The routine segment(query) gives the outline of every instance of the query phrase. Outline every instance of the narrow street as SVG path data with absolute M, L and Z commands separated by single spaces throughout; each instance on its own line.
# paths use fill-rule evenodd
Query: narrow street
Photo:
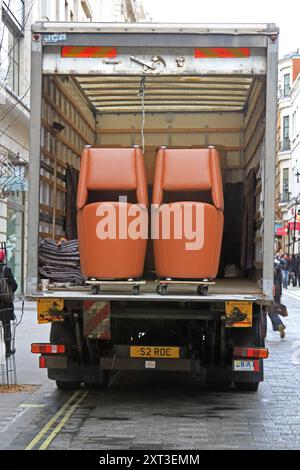
M 289 0 L 287 8 L 254 0 L 248 9 L 242 2 L 214 0 L 203 7 L 200 1 L 107 0 L 0 0 L 0 449 L 8 457 L 8 468 L 17 453 L 24 460 L 56 458 L 56 453 L 9 452 L 17 450 L 83 450 L 85 468 L 93 455 L 97 464 L 133 468 L 139 464 L 198 465 L 204 461 L 198 450 L 241 450 L 300 450 L 300 32 L 297 15 L 299 1 Z M 272 302 L 279 297 L 279 286 L 299 282 L 299 286 L 283 289 L 284 327 L 271 310 Z M 155 460 L 142 462 L 136 456 L 142 454 Z M 176 459 L 154 461 L 169 454 Z M 73 453 L 68 453 L 70 467 Z
M 34 326 L 36 339 L 44 341 L 48 332 L 48 325 L 35 326 L 35 311 L 31 304 L 17 333 L 18 377 L 23 379 L 20 383 L 35 385 L 24 392 L 7 394 L 0 396 L 0 449 L 7 449 L 143 449 L 147 450 L 182 449 L 292 449 L 300 447 L 300 413 L 298 405 L 300 398 L 300 289 L 290 287 L 283 297 L 289 311 L 289 317 L 285 320 L 287 336 L 281 341 L 278 333 L 273 332 L 269 320 L 267 346 L 270 350 L 270 357 L 265 363 L 265 379 L 257 393 L 238 393 L 233 390 L 225 393 L 209 393 L 205 390 L 202 379 L 183 375 L 148 373 L 118 373 L 107 391 L 88 391 L 84 388 L 76 392 L 59 392 L 54 383 L 46 378 L 45 371 L 38 369 L 37 357 L 32 358 L 28 352 Z

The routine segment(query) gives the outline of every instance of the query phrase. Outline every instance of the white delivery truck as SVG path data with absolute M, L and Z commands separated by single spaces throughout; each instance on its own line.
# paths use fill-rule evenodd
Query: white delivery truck
M 32 351 L 40 354 L 40 366 L 48 369 L 48 375 L 63 389 L 77 388 L 83 382 L 90 386 L 105 384 L 110 374 L 118 370 L 144 370 L 205 372 L 208 387 L 225 388 L 234 383 L 237 390 L 254 391 L 263 379 L 263 360 L 269 354 L 264 346 L 266 306 L 273 301 L 273 259 L 278 29 L 274 24 L 196 24 L 58 23 L 35 23 L 32 27 L 30 165 L 27 296 L 37 300 L 40 321 L 52 321 L 49 344 L 33 344 Z M 151 191 L 156 150 L 159 146 L 186 148 L 215 146 L 220 154 L 225 198 L 225 219 L 220 271 L 214 285 L 200 295 L 193 285 L 170 285 L 162 291 L 155 285 L 155 272 L 146 266 L 142 284 L 133 292 L 131 286 L 112 284 L 92 290 L 89 285 L 80 286 L 51 282 L 48 290 L 42 290 L 39 269 L 39 244 L 44 238 L 59 239 L 66 236 L 66 222 L 76 224 L 76 217 L 70 217 L 66 172 L 68 168 L 79 170 L 82 150 L 86 145 L 96 147 L 119 147 L 142 146 L 147 170 L 148 186 Z

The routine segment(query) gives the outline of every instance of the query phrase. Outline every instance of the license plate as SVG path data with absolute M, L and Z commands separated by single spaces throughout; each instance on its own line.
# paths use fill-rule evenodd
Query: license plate
M 259 371 L 259 361 L 257 360 L 234 360 L 233 363 L 233 367 L 234 371 L 255 371 L 255 372 Z
M 158 346 L 130 346 L 130 357 L 139 358 L 161 358 L 176 359 L 180 357 L 180 347 Z

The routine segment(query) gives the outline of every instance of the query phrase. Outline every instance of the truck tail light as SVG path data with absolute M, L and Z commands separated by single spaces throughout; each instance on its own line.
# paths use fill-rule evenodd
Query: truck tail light
M 34 343 L 32 344 L 31 345 L 31 351 L 32 353 L 43 354 L 60 354 L 65 353 L 66 349 L 65 350 L 65 345 L 59 344 L 59 345 L 44 343 Z
M 43 356 L 42 355 L 39 359 L 39 368 L 46 368 L 46 358 Z
M 240 357 L 255 358 L 264 359 L 268 358 L 269 354 L 269 352 L 267 348 L 258 348 L 238 347 L 234 347 L 233 351 L 233 355 L 236 357 Z

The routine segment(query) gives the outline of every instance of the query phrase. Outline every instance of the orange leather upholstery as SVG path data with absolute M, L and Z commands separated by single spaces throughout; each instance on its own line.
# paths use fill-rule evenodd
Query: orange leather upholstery
M 157 155 L 153 192 L 153 204 L 157 205 L 157 209 L 152 212 L 153 222 L 158 229 L 156 237 L 153 241 L 156 272 L 158 276 L 175 278 L 192 279 L 215 278 L 218 270 L 223 230 L 223 206 L 224 208 L 222 181 L 218 153 L 214 148 L 202 149 L 171 149 L 161 148 Z M 169 234 L 164 236 L 162 228 L 167 213 L 169 214 L 170 226 Z M 191 231 L 187 232 L 187 220 L 184 214 L 190 215 L 189 223 Z M 180 200 L 180 193 L 185 197 L 189 194 L 189 200 Z M 191 236 L 194 235 L 194 245 Z
M 116 279 L 137 278 L 141 276 L 143 272 L 147 240 L 146 237 L 131 238 L 127 229 L 135 218 L 137 213 L 131 209 L 139 211 L 147 218 L 148 196 L 144 161 L 141 149 L 137 148 L 85 148 L 82 154 L 77 199 L 77 219 L 81 267 L 83 274 L 87 277 L 94 277 L 100 279 Z M 127 202 L 119 202 L 118 197 L 128 193 L 135 194 L 134 204 Z M 121 229 L 119 223 L 122 217 L 128 219 Z M 112 212 L 114 219 L 108 219 L 108 214 Z M 114 200 L 106 199 L 107 195 L 114 196 Z M 99 238 L 99 228 L 100 224 L 103 229 Z M 105 237 L 105 233 L 110 229 L 109 236 Z M 108 222 L 105 226 L 105 218 Z

